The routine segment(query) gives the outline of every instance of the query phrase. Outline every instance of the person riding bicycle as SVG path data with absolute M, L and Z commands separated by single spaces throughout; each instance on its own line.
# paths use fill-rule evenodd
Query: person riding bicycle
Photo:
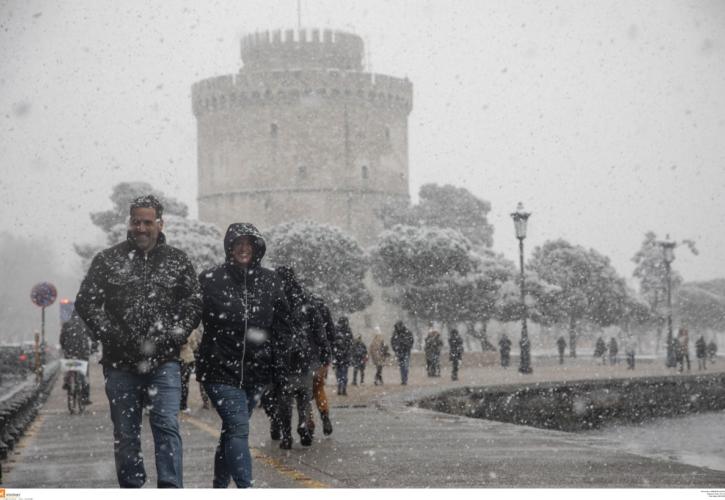
M 68 321 L 63 324 L 60 335 L 60 343 L 63 354 L 66 359 L 72 359 L 88 361 L 91 353 L 91 341 L 88 328 L 78 314 L 74 311 Z M 88 405 L 92 403 L 89 398 L 90 392 L 90 386 L 88 374 L 83 374 L 83 386 L 82 395 L 84 400 L 83 404 Z M 67 378 L 64 382 L 63 388 L 67 390 Z

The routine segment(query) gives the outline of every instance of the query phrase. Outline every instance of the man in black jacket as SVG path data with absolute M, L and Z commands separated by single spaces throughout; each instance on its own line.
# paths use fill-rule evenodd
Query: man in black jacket
M 197 356 L 197 378 L 203 385 L 222 422 L 222 430 L 214 461 L 213 488 L 226 488 L 232 478 L 238 488 L 250 487 L 252 483 L 252 467 L 248 439 L 251 413 L 264 387 L 284 381 L 293 322 L 281 279 L 273 270 L 262 267 L 261 262 L 266 250 L 265 240 L 253 224 L 236 223 L 229 226 L 224 239 L 226 262 L 200 274 L 203 302 L 203 321 L 204 331 Z
M 276 415 L 281 436 L 280 448 L 289 450 L 292 446 L 291 426 L 292 422 L 292 406 L 296 401 L 298 412 L 298 426 L 297 431 L 300 436 L 300 441 L 303 446 L 312 445 L 314 428 L 310 428 L 313 375 L 322 366 L 322 362 L 330 357 L 330 350 L 322 320 L 309 295 L 301 286 L 293 269 L 288 267 L 277 267 L 276 271 L 283 283 L 286 298 L 291 310 L 294 326 L 288 352 L 283 382 L 276 387 L 277 402 Z
M 394 326 L 394 331 L 391 340 L 391 344 L 399 365 L 401 377 L 401 385 L 407 385 L 410 362 L 411 352 L 414 342 L 413 334 L 407 328 L 402 321 L 397 321 Z
M 184 252 L 165 244 L 163 229 L 163 206 L 154 196 L 144 196 L 134 200 L 131 205 L 127 240 L 96 255 L 82 284 L 75 303 L 76 310 L 89 328 L 93 339 L 100 341 L 103 347 L 102 362 L 114 431 L 114 450 L 117 476 L 120 487 L 140 487 L 147 481 L 141 451 L 140 434 L 144 396 L 150 400 L 150 423 L 153 431 L 158 482 L 158 487 L 183 487 L 182 441 L 179 432 L 178 416 L 181 388 L 179 349 L 200 321 L 202 305 L 199 284 L 193 266 Z
M 329 349 L 321 354 L 321 365 L 313 375 L 313 396 L 320 415 L 323 426 L 323 435 L 330 435 L 333 431 L 325 388 L 325 384 L 328 374 L 329 368 L 332 358 L 332 351 L 336 337 L 336 329 L 333 317 L 329 309 L 320 297 L 312 295 L 311 300 L 321 319 Z M 315 426 L 314 419 L 310 411 L 310 418 L 308 424 L 308 429 L 314 434 Z

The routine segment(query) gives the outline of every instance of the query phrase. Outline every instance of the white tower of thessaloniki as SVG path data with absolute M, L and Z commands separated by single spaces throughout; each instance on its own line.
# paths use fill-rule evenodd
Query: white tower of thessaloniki
M 238 74 L 210 78 L 195 83 L 192 88 L 193 111 L 197 120 L 198 142 L 198 186 L 199 218 L 214 223 L 223 231 L 230 222 L 242 220 L 253 222 L 263 231 L 283 222 L 307 219 L 336 226 L 351 234 L 364 247 L 373 243 L 382 226 L 374 213 L 385 201 L 409 201 L 408 116 L 412 108 L 412 85 L 409 80 L 364 72 L 362 66 L 364 44 L 360 37 L 350 33 L 314 30 L 287 31 L 253 33 L 243 38 L 241 44 L 242 67 Z

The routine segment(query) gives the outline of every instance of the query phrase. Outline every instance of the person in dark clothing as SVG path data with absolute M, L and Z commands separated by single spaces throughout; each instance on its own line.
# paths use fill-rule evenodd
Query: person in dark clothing
M 716 355 L 717 353 L 717 345 L 714 339 L 707 344 L 707 356 L 711 364 L 714 364 Z
M 698 370 L 706 370 L 706 364 L 707 346 L 703 336 L 700 336 L 695 343 L 696 357 L 698 361 Z
M 596 340 L 593 358 L 601 358 L 603 365 L 606 365 L 606 357 L 607 349 L 605 341 L 600 337 Z
M 463 340 L 456 329 L 451 329 L 449 333 L 449 337 L 448 341 L 449 345 L 449 357 L 452 367 L 451 377 L 453 381 L 458 381 L 458 376 L 459 364 L 462 359 L 464 350 Z
M 440 337 L 440 333 L 431 327 L 431 328 L 425 340 L 425 344 L 424 348 L 426 360 L 427 373 L 429 377 L 440 377 L 440 356 L 443 343 Z
M 213 488 L 227 488 L 231 478 L 239 488 L 251 487 L 252 483 L 252 465 L 248 442 L 249 430 L 249 418 L 263 388 L 284 381 L 288 360 L 288 347 L 291 343 L 293 318 L 284 292 L 282 281 L 274 271 L 260 266 L 266 250 L 265 240 L 253 224 L 235 223 L 230 225 L 224 238 L 225 262 L 200 274 L 204 308 L 202 318 L 204 330 L 197 357 L 197 379 L 202 382 L 212 404 L 221 418 L 222 428 L 219 443 L 215 451 Z
M 409 371 L 411 352 L 414 342 L 413 334 L 407 328 L 402 321 L 397 321 L 394 326 L 394 331 L 391 340 L 392 349 L 397 359 L 399 365 L 401 378 L 401 385 L 407 385 Z
M 332 351 L 336 337 L 336 327 L 330 311 L 321 298 L 314 295 L 311 295 L 312 303 L 316 309 L 321 319 L 327 342 L 329 348 L 326 352 L 322 353 L 321 360 L 321 366 L 313 375 L 313 396 L 320 415 L 323 426 L 323 435 L 330 435 L 333 431 L 328 402 L 325 390 L 325 384 L 332 358 Z M 310 410 L 310 419 L 307 426 L 314 435 L 315 426 L 315 422 Z
M 564 364 L 564 355 L 566 347 L 566 341 L 563 336 L 560 336 L 557 341 L 557 343 L 556 341 L 559 358 L 559 364 Z
M 615 338 L 611 337 L 609 344 L 609 357 L 610 365 L 616 365 L 618 362 L 618 344 Z
M 91 353 L 91 345 L 90 332 L 74 309 L 69 320 L 64 323 L 61 329 L 59 341 L 64 358 L 77 360 L 88 361 Z M 82 378 L 82 395 L 85 405 L 91 404 L 90 395 L 89 366 L 86 366 L 86 372 Z M 69 371 L 64 379 L 63 389 L 67 389 L 67 377 L 70 373 Z
M 352 385 L 357 385 L 357 380 L 358 372 L 360 375 L 360 384 L 364 385 L 364 377 L 368 356 L 367 348 L 364 343 L 361 335 L 358 335 L 353 344 L 352 351 L 353 377 Z
M 688 373 L 691 367 L 689 353 L 689 333 L 687 328 L 680 327 L 676 341 L 677 351 L 676 349 L 677 357 L 677 362 L 680 366 L 679 371 L 682 372 L 686 363 Z
M 338 320 L 336 328 L 336 337 L 333 349 L 333 360 L 336 369 L 337 387 L 337 395 L 347 395 L 348 371 L 352 356 L 353 335 L 351 331 L 348 318 L 342 315 Z
M 293 268 L 279 267 L 276 270 L 282 281 L 286 298 L 294 321 L 286 368 L 283 381 L 276 387 L 277 399 L 277 417 L 272 419 L 272 428 L 277 424 L 281 433 L 281 449 L 290 449 L 292 445 L 291 427 L 292 423 L 292 406 L 296 401 L 298 413 L 298 425 L 297 429 L 302 446 L 311 446 L 313 439 L 313 434 L 308 425 L 310 419 L 313 381 L 313 374 L 321 367 L 321 360 L 329 359 L 329 347 L 320 315 L 308 295 L 299 283 Z
M 135 199 L 131 204 L 127 240 L 96 254 L 75 301 L 75 310 L 91 331 L 92 338 L 101 342 L 103 349 L 102 362 L 114 431 L 114 451 L 118 483 L 122 487 L 141 487 L 146 480 L 140 437 L 143 398 L 147 396 L 150 401 L 150 420 L 156 452 L 158 487 L 183 487 L 182 468 L 182 447 L 178 419 L 181 385 L 179 357 L 180 347 L 199 323 L 202 307 L 199 284 L 193 266 L 185 253 L 166 244 L 163 232 L 163 205 L 151 195 Z
M 503 333 L 499 341 L 500 359 L 501 366 L 505 368 L 509 366 L 510 362 L 511 341 L 505 333 Z
M 637 344 L 635 339 L 630 333 L 625 341 L 625 354 L 627 362 L 627 369 L 635 370 L 635 362 L 636 350 Z

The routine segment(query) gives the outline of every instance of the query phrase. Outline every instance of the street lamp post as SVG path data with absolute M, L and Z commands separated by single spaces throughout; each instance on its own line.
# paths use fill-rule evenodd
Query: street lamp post
M 521 282 L 522 325 L 520 345 L 520 363 L 519 372 L 525 374 L 531 374 L 533 371 L 530 360 L 530 344 L 527 329 L 527 310 L 525 302 L 524 252 L 523 240 L 526 238 L 527 221 L 531 213 L 524 212 L 523 204 L 519 201 L 516 212 L 511 213 L 515 227 L 516 236 L 519 241 Z
M 676 243 L 669 241 L 669 235 L 667 235 L 666 240 L 658 242 L 663 250 L 663 258 L 665 265 L 667 285 L 667 313 L 668 329 L 667 340 L 666 363 L 666 367 L 675 367 L 677 363 L 676 359 L 676 355 L 673 343 L 672 310 L 671 301 L 671 263 L 675 260 L 674 251 Z

